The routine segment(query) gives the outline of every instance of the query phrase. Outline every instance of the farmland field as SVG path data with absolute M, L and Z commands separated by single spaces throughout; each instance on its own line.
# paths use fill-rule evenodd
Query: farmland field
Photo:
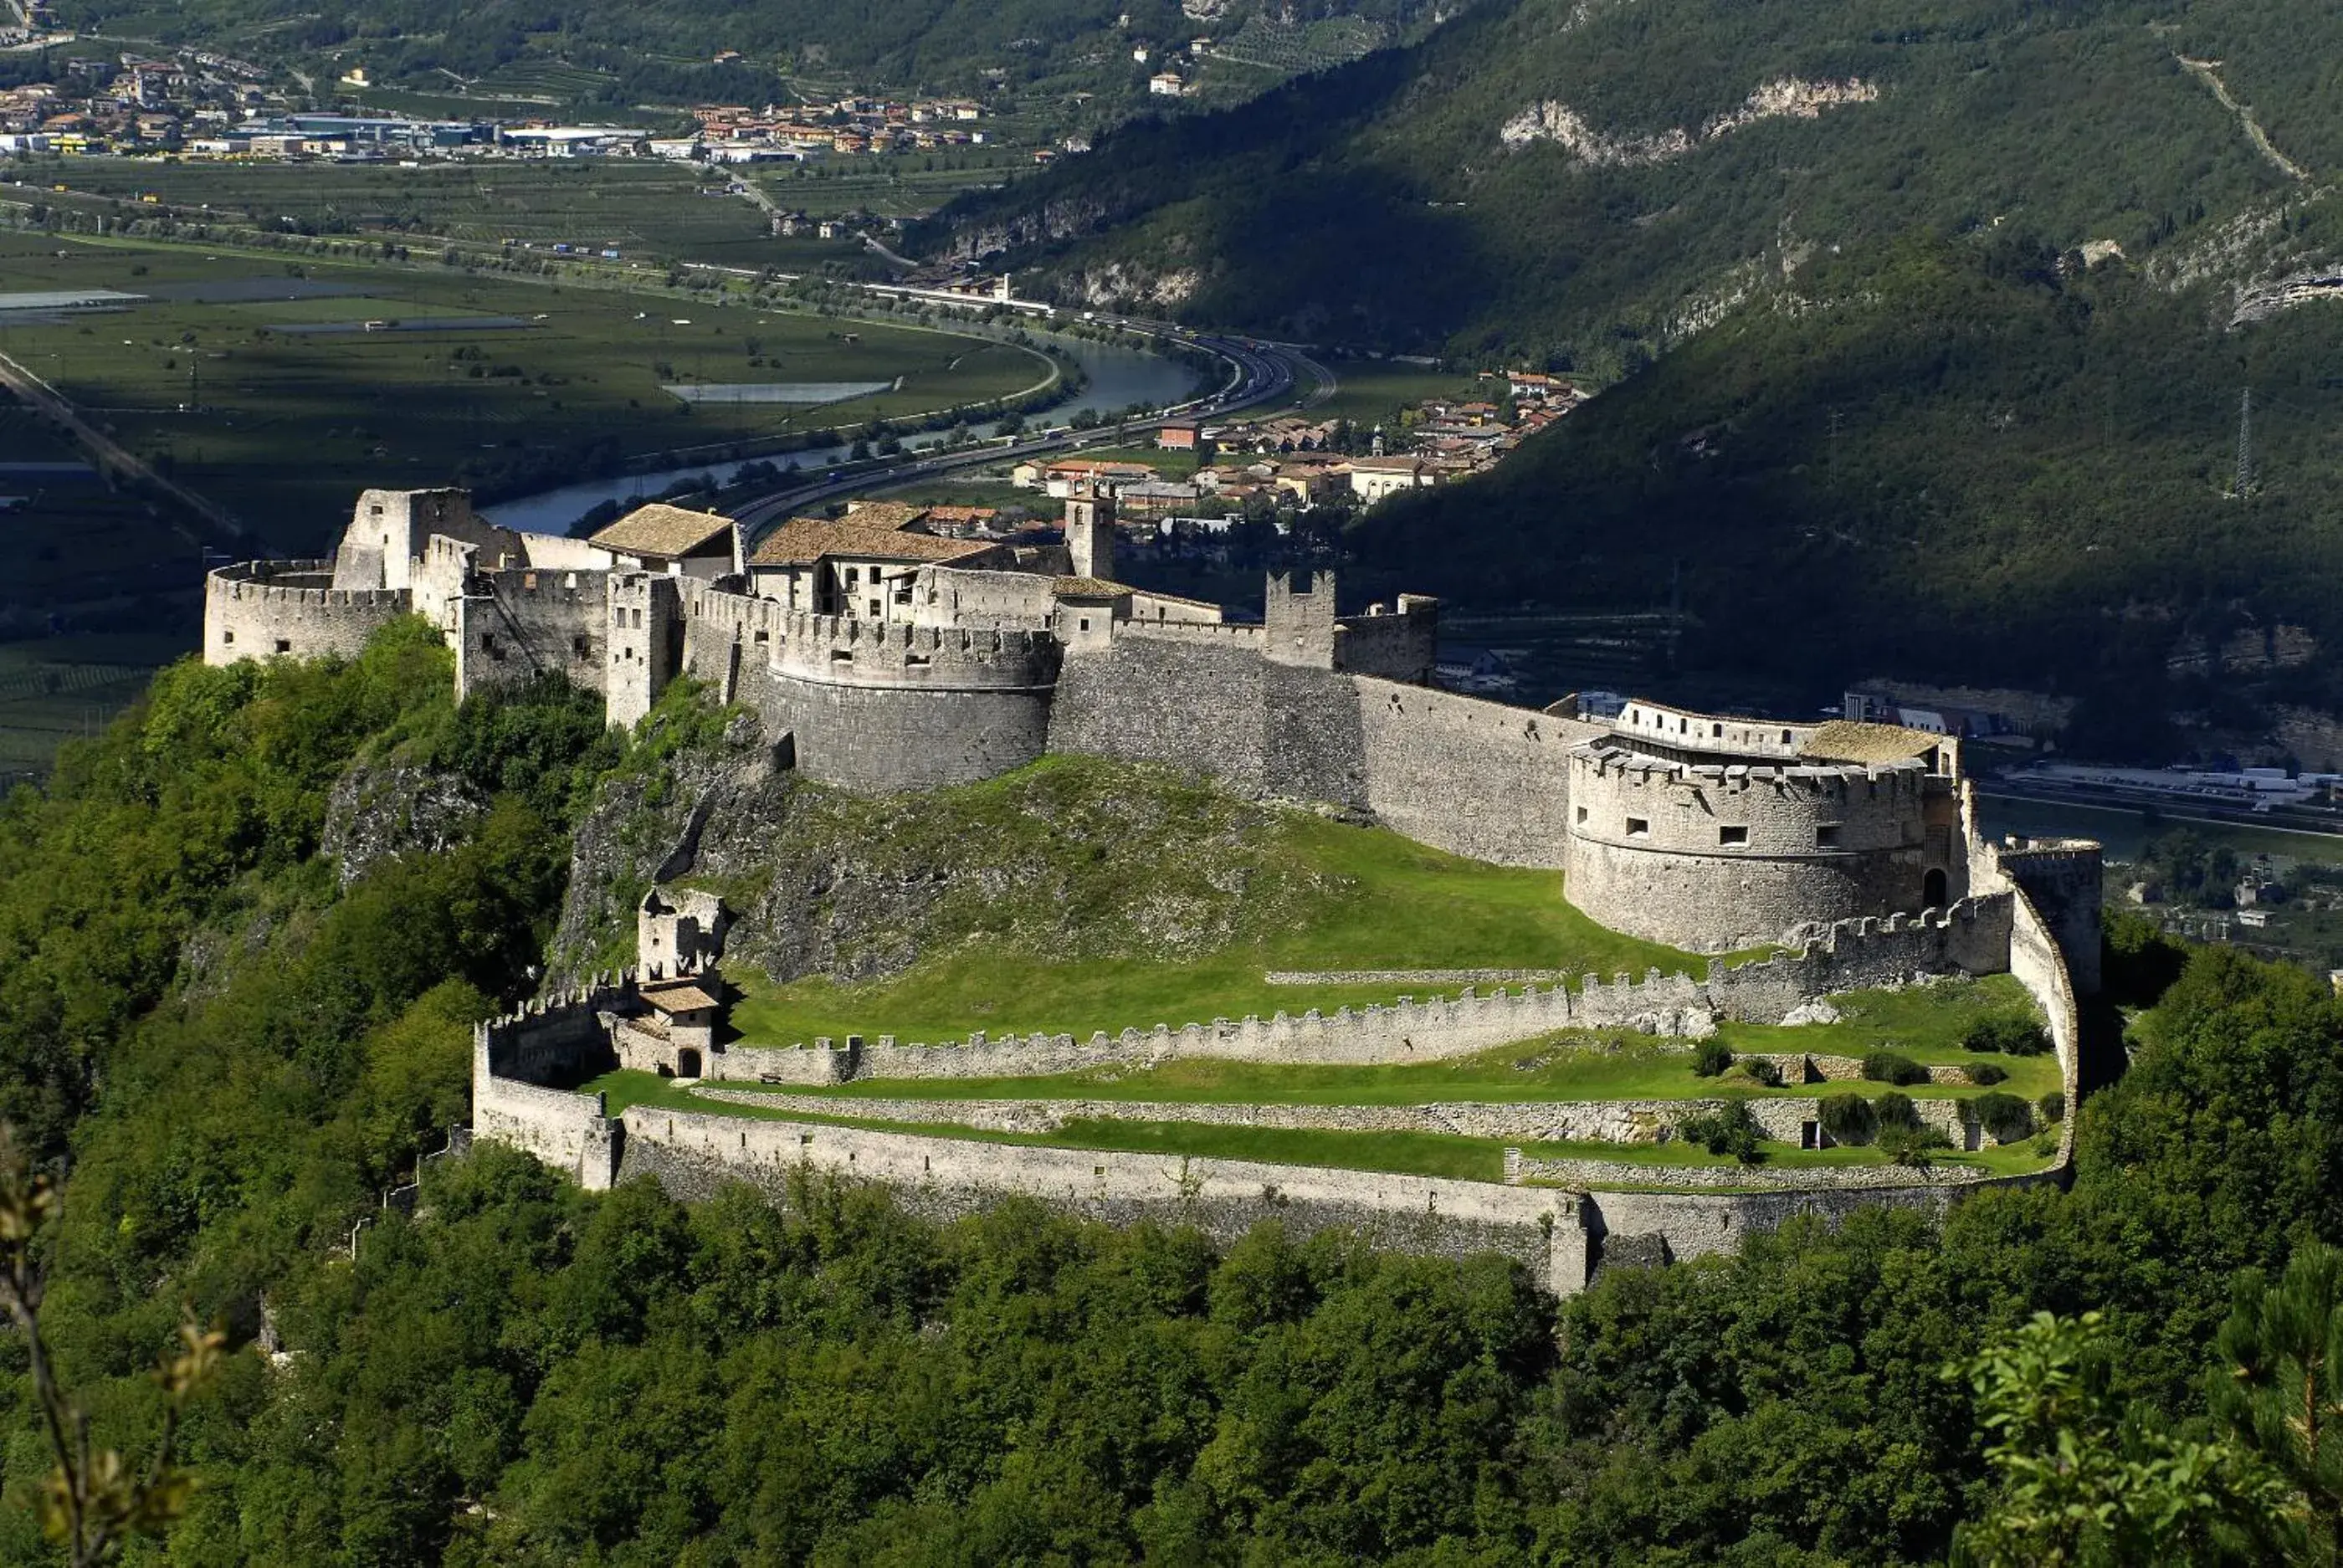
M 491 498 L 611 469 L 629 457 L 672 451 L 699 455 L 729 443 L 955 407 L 1017 394 L 1048 382 L 1054 367 L 1039 353 L 1002 342 L 865 322 L 841 323 L 754 304 L 737 291 L 722 298 L 564 285 L 366 261 L 267 256 L 194 247 L 0 233 L 0 293 L 107 288 L 146 297 L 115 307 L 69 315 L 0 312 L 0 351 L 104 422 L 117 441 L 184 485 L 231 509 L 273 548 L 297 553 L 327 546 L 359 487 L 465 483 Z M 888 390 L 817 407 L 770 404 L 689 406 L 661 386 L 743 382 L 875 384 Z M 431 329 L 295 333 L 278 327 L 380 319 Z M 520 327 L 467 324 L 463 317 L 506 318 Z
M 659 266 L 678 258 L 742 266 L 808 270 L 859 256 L 855 242 L 771 237 L 766 216 L 748 200 L 728 194 L 726 176 L 659 160 L 467 160 L 409 168 L 386 165 L 173 162 L 106 158 L 64 159 L 38 181 L 66 186 L 68 195 L 102 196 L 141 206 L 148 195 L 180 222 L 202 221 L 204 216 L 265 229 L 295 228 L 316 233 L 383 235 L 421 246 L 439 237 L 488 246 L 573 245 Z

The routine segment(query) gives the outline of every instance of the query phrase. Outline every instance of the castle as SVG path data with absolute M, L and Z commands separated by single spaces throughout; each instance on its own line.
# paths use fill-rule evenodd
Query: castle
M 1239 622 L 1220 607 L 1116 582 L 1112 500 L 1083 489 L 1067 500 L 1062 544 L 947 538 L 924 530 L 920 508 L 886 502 L 784 523 L 751 551 L 731 518 L 653 503 L 583 538 L 509 531 L 478 516 L 462 490 L 365 491 L 332 560 L 251 562 L 214 570 L 206 583 L 206 659 L 357 654 L 375 629 L 410 612 L 430 620 L 454 648 L 458 695 L 558 674 L 602 695 L 612 724 L 633 724 L 679 675 L 757 711 L 788 764 L 813 781 L 866 794 L 913 790 L 990 778 L 1053 752 L 1102 755 L 1206 771 L 1247 792 L 1353 807 L 1423 842 L 1497 863 L 1563 869 L 1571 901 L 1610 928 L 1704 953 L 1751 949 L 1851 919 L 1946 909 L 1981 885 L 1990 858 L 2060 910 L 2092 908 L 2086 869 L 2050 876 L 2027 857 L 1979 842 L 1966 810 L 1958 741 L 1918 730 L 1842 720 L 1804 726 L 1712 716 L 1638 701 L 1612 721 L 1583 718 L 1572 701 L 1534 711 L 1432 689 L 1439 604 L 1420 595 L 1338 616 L 1332 574 L 1270 578 L 1261 621 Z M 2096 984 L 2096 915 L 2067 937 L 2078 980 Z
M 719 957 L 727 913 L 705 895 L 654 889 L 639 910 L 639 969 L 483 1029 L 474 1062 L 477 1125 L 601 1185 L 666 1148 L 723 1161 L 802 1160 L 838 1149 L 841 1170 L 951 1172 L 975 1187 L 1027 1171 L 1048 1195 L 1074 1166 L 1060 1155 L 679 1112 L 614 1120 L 568 1085 L 612 1062 L 689 1080 L 819 1083 L 869 1077 L 1028 1073 L 1189 1053 L 1289 1061 L 1415 1061 L 1565 1027 L 1625 1027 L 1680 1037 L 1720 1018 L 1779 1023 L 1829 993 L 1947 973 L 2014 975 L 2044 1010 L 2071 1102 L 2083 1079 L 2077 1000 L 2098 988 L 2100 859 L 2096 843 L 1986 841 L 1955 739 L 1847 719 L 1795 725 L 1634 701 L 1615 719 L 1589 717 L 1571 699 L 1534 711 L 1432 689 L 1439 604 L 1418 595 L 1342 617 L 1332 574 L 1270 578 L 1261 620 L 1117 581 L 1111 499 L 1081 490 L 1068 500 L 1061 542 L 950 538 L 928 529 L 919 508 L 870 502 L 837 518 L 794 518 L 749 548 L 730 518 L 654 503 L 582 539 L 509 531 L 478 517 L 461 490 L 367 491 L 330 561 L 250 562 L 213 571 L 206 585 L 206 659 L 355 655 L 379 627 L 409 613 L 427 618 L 453 647 L 460 695 L 558 675 L 601 694 L 613 725 L 632 725 L 679 676 L 759 715 L 775 765 L 848 792 L 889 793 L 981 780 L 1055 753 L 1103 756 L 1206 772 L 1242 792 L 1348 808 L 1423 843 L 1490 862 L 1562 870 L 1564 897 L 1604 927 L 1708 955 L 1779 945 L 1789 952 L 1749 965 L 1714 960 L 1705 978 L 1658 974 L 1378 1008 L 1093 1036 L 925 1045 L 743 1043 L 724 1029 Z M 1632 1211 L 1681 1252 L 1716 1213 L 1605 1198 L 1533 1227 L 1576 1260 L 1553 1263 L 1557 1289 L 1583 1284 L 1591 1251 Z M 1366 1177 L 1336 1205 L 1462 1202 L 1518 1239 L 1521 1203 Z M 1161 1172 L 1103 1156 L 1084 1169 L 1144 1194 Z

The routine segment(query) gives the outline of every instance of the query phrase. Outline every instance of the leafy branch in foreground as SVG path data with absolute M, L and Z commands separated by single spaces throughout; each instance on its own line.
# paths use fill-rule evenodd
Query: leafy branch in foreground
M 85 1411 L 60 1383 L 39 1323 L 46 1275 L 38 1255 L 41 1233 L 58 1208 L 57 1193 L 47 1177 L 38 1172 L 9 1126 L 0 1122 L 0 1302 L 25 1341 L 35 1393 L 55 1462 L 40 1493 L 43 1523 L 51 1539 L 65 1546 L 75 1568 L 111 1561 L 132 1534 L 159 1531 L 182 1515 L 193 1482 L 174 1462 L 179 1416 L 187 1400 L 211 1376 L 226 1338 L 187 1315 L 180 1325 L 178 1347 L 165 1355 L 153 1375 L 166 1395 L 164 1423 L 152 1454 L 140 1473 L 116 1450 L 93 1448 Z
M 2030 1322 L 1966 1362 L 1946 1368 L 1947 1380 L 1967 1382 L 1976 1395 L 1986 1456 L 2002 1487 L 1983 1518 L 1956 1530 L 1951 1559 L 1964 1568 L 2107 1568 L 2135 1563 L 2242 1563 L 2302 1560 L 2298 1513 L 2293 1491 L 2250 1451 L 2235 1442 L 2189 1441 L 2127 1419 L 2109 1391 L 2109 1342 L 2099 1313 L 2071 1319 L 2037 1312 Z

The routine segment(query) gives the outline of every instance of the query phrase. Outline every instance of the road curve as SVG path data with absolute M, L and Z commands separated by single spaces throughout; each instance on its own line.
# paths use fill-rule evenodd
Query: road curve
M 1312 361 L 1291 348 L 1247 339 L 1189 333 L 1168 324 L 1101 317 L 1101 323 L 1157 333 L 1215 354 L 1233 367 L 1230 382 L 1220 391 L 1163 413 L 1086 429 L 1057 427 L 1031 435 L 942 453 L 910 453 L 890 464 L 839 472 L 758 497 L 731 509 L 751 540 L 786 516 L 874 488 L 890 487 L 950 472 L 1043 455 L 1120 444 L 1133 436 L 1152 432 L 1177 419 L 1222 417 L 1287 397 L 1303 372 L 1315 376 L 1322 391 L 1332 379 Z

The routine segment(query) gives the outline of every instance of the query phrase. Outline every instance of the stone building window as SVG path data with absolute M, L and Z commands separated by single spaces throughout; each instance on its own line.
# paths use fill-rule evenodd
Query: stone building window
M 1745 847 L 1749 841 L 1749 829 L 1745 826 L 1721 826 L 1719 829 L 1719 844 L 1725 847 Z
M 1649 837 L 1650 829 L 1649 819 L 1631 817 L 1626 819 L 1626 836 L 1633 838 Z
M 583 635 L 573 638 L 573 657 L 579 660 L 585 660 L 590 658 L 590 645 L 588 638 Z
M 233 630 L 224 630 L 222 636 L 222 641 L 224 645 L 233 645 L 235 641 L 235 634 Z
M 274 649 L 277 654 L 283 655 L 291 653 L 291 643 L 289 638 L 275 638 Z
M 1588 821 L 1589 812 L 1587 808 L 1584 806 L 1575 808 L 1575 822 L 1582 825 Z
M 1837 824 L 1819 824 L 1816 829 L 1816 844 L 1818 848 L 1828 849 L 1839 847 L 1841 840 L 1841 826 Z

